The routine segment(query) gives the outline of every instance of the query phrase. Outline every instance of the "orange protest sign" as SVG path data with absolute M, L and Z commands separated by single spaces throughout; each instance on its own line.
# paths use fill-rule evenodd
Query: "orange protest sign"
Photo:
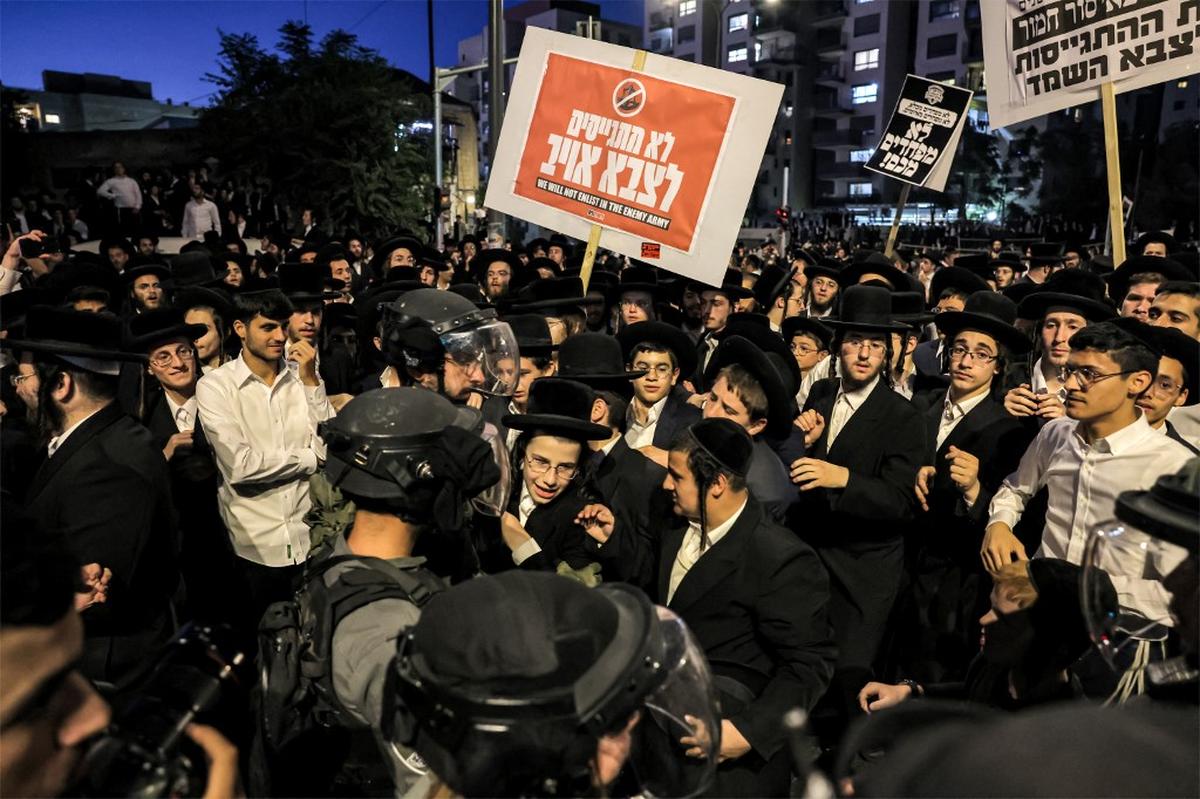
M 545 67 L 516 171 L 513 194 L 587 221 L 686 253 L 693 250 L 738 102 L 736 97 L 551 51 L 546 54 Z

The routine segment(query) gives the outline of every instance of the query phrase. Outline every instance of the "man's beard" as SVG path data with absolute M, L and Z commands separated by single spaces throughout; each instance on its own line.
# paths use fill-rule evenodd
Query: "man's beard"
M 836 299 L 836 295 L 833 295 L 828 302 L 822 303 L 818 301 L 814 296 L 809 306 L 810 311 L 824 312 L 830 309 Z

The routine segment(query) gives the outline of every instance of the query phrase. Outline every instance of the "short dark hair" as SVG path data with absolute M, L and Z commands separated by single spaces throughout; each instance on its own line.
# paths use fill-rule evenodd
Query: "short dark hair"
M 971 294 L 967 291 L 955 286 L 951 286 L 942 290 L 938 298 L 939 301 L 943 299 L 952 298 L 958 298 L 965 301 Z
M 1074 334 L 1069 341 L 1071 351 L 1081 351 L 1088 350 L 1107 354 L 1125 372 L 1146 371 L 1156 376 L 1159 357 L 1142 341 L 1110 321 L 1089 325 Z
M 635 345 L 632 349 L 629 358 L 631 364 L 637 356 L 642 353 L 665 354 L 669 356 L 670 362 L 673 369 L 678 369 L 679 365 L 675 354 L 673 350 L 657 342 L 643 341 Z
M 768 418 L 769 406 L 766 392 L 756 376 L 743 367 L 737 364 L 731 364 L 722 368 L 717 374 L 717 378 L 724 377 L 731 390 L 742 402 L 745 406 L 750 419 L 755 421 Z
M 1200 301 L 1200 282 L 1186 281 L 1167 281 L 1159 286 L 1155 296 L 1166 294 L 1181 294 Z
M 105 289 L 97 286 L 81 285 L 73 288 L 67 293 L 63 304 L 70 306 L 77 302 L 86 301 L 94 301 L 101 302 L 108 306 L 111 300 L 110 293 Z
M 718 476 L 724 475 L 733 490 L 743 490 L 746 486 L 745 477 L 734 472 L 728 467 L 720 463 L 701 446 L 695 435 L 687 427 L 677 432 L 670 445 L 669 452 L 680 452 L 687 455 L 687 466 L 697 483 L 703 487 L 711 486 Z
M 550 366 L 553 361 L 552 356 L 546 355 L 533 356 L 527 355 L 523 355 L 522 358 L 527 358 L 537 370 L 544 371 Z
M 294 308 L 290 300 L 278 289 L 238 294 L 234 296 L 234 320 L 249 324 L 254 317 L 260 315 L 268 319 L 280 322 L 287 320 L 293 312 Z
M 611 428 L 623 431 L 629 402 L 612 390 L 599 390 L 595 392 L 597 397 L 605 402 L 607 409 L 607 415 L 604 423 Z
M 1153 283 L 1159 285 L 1166 283 L 1167 279 L 1163 274 L 1151 271 L 1133 274 L 1126 283 L 1126 293 L 1129 287 L 1139 284 Z

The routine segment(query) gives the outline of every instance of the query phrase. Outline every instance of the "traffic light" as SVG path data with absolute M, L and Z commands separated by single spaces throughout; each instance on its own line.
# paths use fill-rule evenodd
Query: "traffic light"
M 440 214 L 449 211 L 451 208 L 450 190 L 435 186 L 432 187 L 433 199 L 433 205 L 436 213 Z
M 777 219 L 780 225 L 785 227 L 789 224 L 790 218 L 790 209 L 785 206 L 777 209 L 776 214 Z

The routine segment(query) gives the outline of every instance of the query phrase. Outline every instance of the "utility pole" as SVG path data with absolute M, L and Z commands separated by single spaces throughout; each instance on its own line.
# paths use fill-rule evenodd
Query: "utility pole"
M 489 182 L 494 167 L 502 122 L 505 99 L 505 28 L 503 12 L 503 0 L 489 0 L 489 51 L 488 55 L 489 75 L 489 129 L 488 134 L 489 162 Z M 504 215 L 494 210 L 488 209 L 488 234 L 498 233 L 503 236 L 505 232 Z
M 444 177 L 442 173 L 442 137 L 440 105 L 441 95 L 436 66 L 434 43 L 434 17 L 433 0 L 426 1 L 427 20 L 427 40 L 429 79 L 433 95 L 434 109 L 434 126 L 432 131 L 434 147 L 434 166 L 433 185 L 435 189 L 433 193 L 432 216 L 435 238 L 435 246 L 440 252 L 443 242 L 443 223 L 440 205 L 440 200 Z

